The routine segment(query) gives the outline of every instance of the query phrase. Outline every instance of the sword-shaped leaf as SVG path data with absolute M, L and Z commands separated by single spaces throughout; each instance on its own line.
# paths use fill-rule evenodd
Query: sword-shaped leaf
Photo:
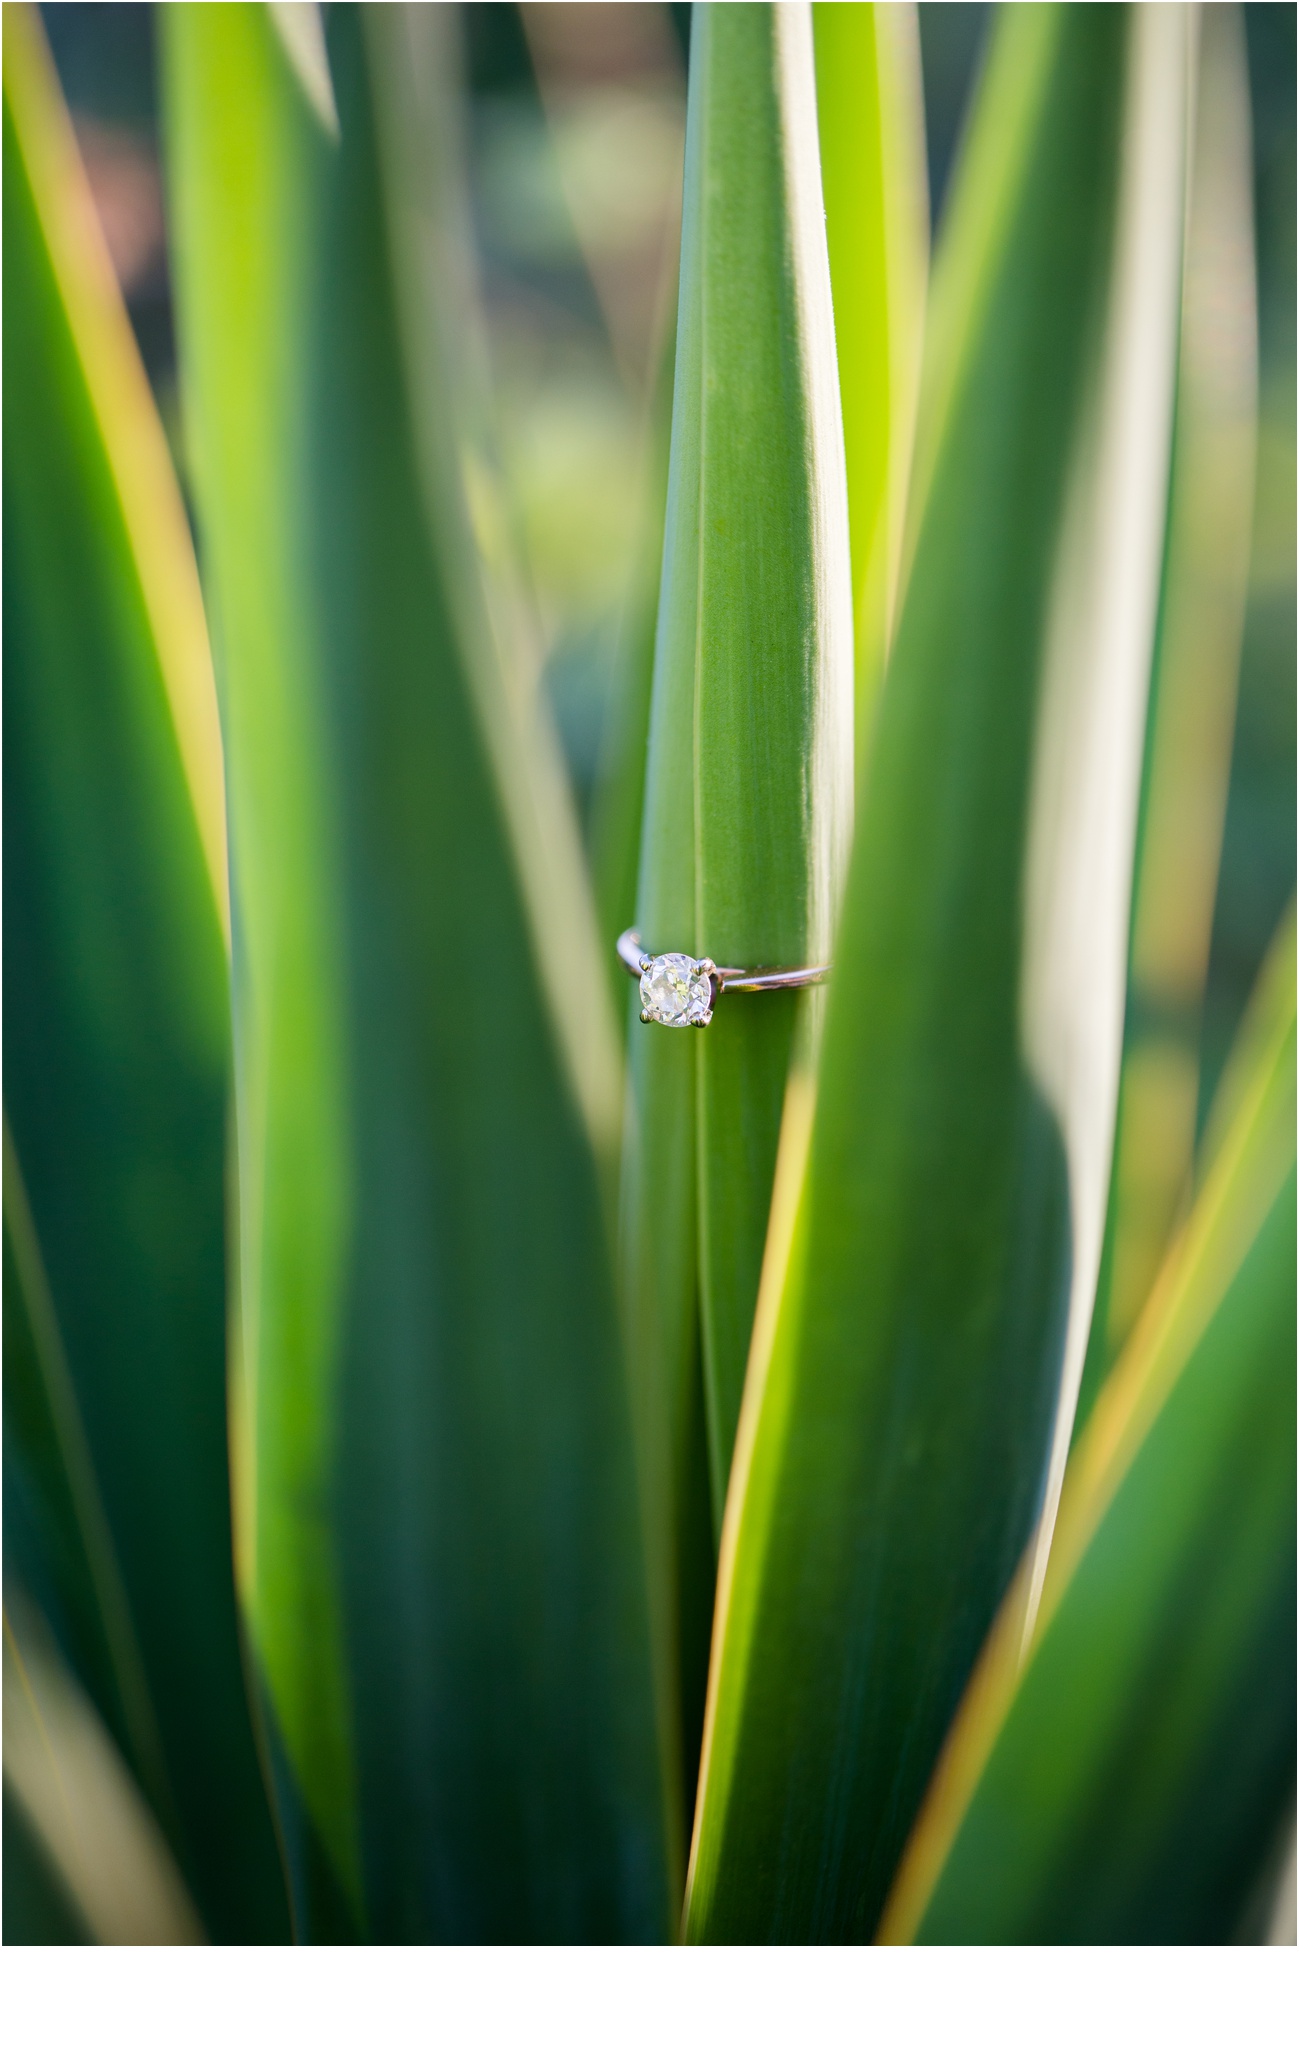
M 242 1301 L 237 1460 L 239 1578 L 276 1749 L 278 1791 L 302 1933 L 386 1939 L 657 1938 L 670 1913 L 634 1462 L 600 1177 L 617 1119 L 616 1059 L 591 911 L 566 858 L 557 794 L 493 662 L 457 481 L 454 367 L 446 336 L 458 289 L 442 206 L 449 151 L 442 10 L 331 10 L 328 70 L 315 11 L 293 8 L 296 53 L 277 32 L 278 9 L 172 9 L 165 44 L 182 359 L 222 693 L 232 854 Z
M 1190 1198 L 1199 1080 L 1203 1002 L 1227 793 L 1253 515 L 1256 393 L 1256 324 L 1249 105 L 1243 24 L 1234 8 L 1216 7 L 1202 12 L 1168 539 L 1148 728 L 1136 865 L 1123 1067 L 1105 1252 L 1076 1426 L 1081 1426 L 1143 1303 Z
M 1213 1943 L 1232 1939 L 1293 1790 L 1295 1733 L 1295 947 L 1292 915 L 1275 944 L 1228 1088 L 1230 1118 L 1193 1210 L 1120 1361 L 1101 1392 L 1071 1464 L 1035 1631 L 1022 1665 L 1019 1603 L 1010 1600 L 969 1689 L 904 1862 L 882 1929 L 886 1939 L 949 1942 Z
M 928 245 L 928 210 L 919 43 L 915 7 L 907 4 L 849 6 L 819 2 L 813 7 L 819 135 L 845 448 L 852 568 L 856 678 L 855 733 L 859 761 L 865 753 L 894 619 L 921 358 Z
M 909 580 L 863 784 L 816 1091 L 792 1091 L 723 1542 L 686 1932 L 696 1940 L 861 1939 L 873 1931 L 907 1832 L 978 1649 L 1062 1465 L 1099 1260 L 1120 1044 L 1131 852 L 1166 488 L 1182 209 L 1187 24 L 1177 10 L 1010 9 L 1003 13 L 931 298 Z
M 635 921 L 659 588 L 665 519 L 674 358 L 670 336 L 664 346 L 643 426 L 640 532 L 620 616 L 610 701 L 605 712 L 592 803 L 590 835 L 591 865 L 603 943 L 620 1019 L 630 1010 L 632 992 L 615 948 L 619 934 Z
M 842 443 L 820 184 L 810 10 L 805 5 L 698 7 L 692 33 L 672 434 L 637 916 L 645 947 L 747 966 L 796 966 L 827 957 L 850 811 L 852 758 L 851 598 Z M 632 1097 L 624 1179 L 631 1310 L 657 1532 L 659 1627 L 678 1657 L 686 1811 L 691 1802 L 715 1548 L 699 1486 L 706 1468 L 713 1531 L 720 1525 L 759 1275 L 783 1098 L 801 997 L 786 992 L 724 997 L 706 1031 L 632 1027 Z
M 197 569 L 166 445 L 105 251 L 34 10 L 7 8 L 4 21 L 4 826 L 6 1369 L 6 1535 L 9 1557 L 49 1601 L 67 1653 L 154 1805 L 213 1936 L 264 1941 L 288 1932 L 284 1888 L 245 1695 L 233 1582 L 225 1404 L 224 1152 L 229 1053 L 220 746 Z

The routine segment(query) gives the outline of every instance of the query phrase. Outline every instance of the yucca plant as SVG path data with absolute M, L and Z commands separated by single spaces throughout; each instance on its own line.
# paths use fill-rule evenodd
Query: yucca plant
M 1259 1934 L 1294 1795 L 1295 984 L 1293 915 L 1283 919 L 1203 1133 L 1151 1113 L 1196 1058 L 1249 554 L 1256 390 L 1247 96 L 1241 24 L 1230 9 L 1017 7 L 999 14 L 929 273 L 921 71 L 910 8 L 706 5 L 694 10 L 665 503 L 652 670 L 631 627 L 586 852 L 546 702 L 512 632 L 523 572 L 477 551 L 465 491 L 484 408 L 471 311 L 452 10 L 174 6 L 159 18 L 190 529 L 34 12 L 5 8 L 5 1905 L 7 1938 L 298 1941 L 1217 1941 Z M 706 1029 L 663 1030 L 652 965 L 639 993 L 615 968 L 618 937 L 631 966 L 677 954 Z M 815 988 L 721 992 L 702 966 L 830 970 Z

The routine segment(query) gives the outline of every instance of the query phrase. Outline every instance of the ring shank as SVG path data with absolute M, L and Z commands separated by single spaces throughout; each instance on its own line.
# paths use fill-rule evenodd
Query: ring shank
M 800 988 L 825 982 L 831 969 L 827 964 L 790 969 L 757 971 L 734 967 L 715 967 L 716 979 L 722 988 L 741 993 Z M 620 962 L 629 974 L 639 979 L 649 959 L 638 932 L 632 927 L 620 935 L 616 948 Z
M 831 970 L 828 965 L 750 973 L 743 970 L 731 969 L 718 969 L 721 984 L 731 992 L 741 993 L 780 989 L 795 989 L 825 982 Z

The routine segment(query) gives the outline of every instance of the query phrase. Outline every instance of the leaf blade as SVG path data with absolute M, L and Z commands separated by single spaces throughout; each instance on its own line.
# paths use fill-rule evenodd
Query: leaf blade
M 432 247 L 443 318 L 448 294 L 437 180 L 403 182 L 411 104 L 444 77 L 436 18 L 333 13 L 328 35 L 340 139 L 318 127 L 259 12 L 180 10 L 167 23 L 182 309 L 203 508 L 221 634 L 235 876 L 235 1025 L 248 1053 L 239 1108 L 243 1227 L 246 1528 L 242 1588 L 280 1742 L 280 1796 L 304 1930 L 328 1938 L 654 1938 L 669 1914 L 634 1477 L 595 1137 L 600 1015 L 554 1008 L 555 971 L 523 852 L 545 842 L 545 803 L 502 678 L 492 670 L 455 476 L 452 378 L 409 249 Z M 284 228 L 298 227 L 295 274 L 276 268 Z M 560 889 L 552 908 L 576 930 L 585 907 Z M 298 1280 L 311 1291 L 312 1323 L 294 1323 Z
M 723 1544 L 706 1743 L 687 1909 L 688 1939 L 858 1939 L 870 1934 L 957 1696 L 1039 1511 L 1056 1420 L 1072 1268 L 1068 1102 L 1036 1073 L 1023 992 L 1044 964 L 1022 922 L 1043 778 L 1038 731 L 1065 565 L 1090 560 L 1068 519 L 1114 307 L 1118 152 L 1129 66 L 1122 25 L 1065 11 L 1004 16 L 936 281 L 913 549 L 904 607 L 867 767 L 814 1105 L 790 1103 L 782 1227 L 773 1229 Z M 1108 873 L 1121 876 L 1145 680 L 1140 611 L 1123 657 L 1125 757 L 1094 756 L 1083 785 L 1106 789 L 1116 838 L 1103 849 Z M 1098 737 L 1111 676 L 1084 639 L 1064 698 Z M 1139 493 L 1151 607 L 1163 496 L 1157 407 Z M 1176 248 L 1177 123 L 1156 129 L 1157 234 Z M 1122 888 L 1102 929 L 1064 949 L 1067 969 L 1122 965 Z M 1162 241 L 1154 334 L 1171 377 L 1174 296 Z M 1089 1050 L 1116 1061 L 1121 1010 L 1090 1028 Z M 1059 872 L 1080 871 L 1088 834 L 1078 825 Z M 1074 1324 L 1089 1305 L 1094 1274 L 1073 1281 Z
M 1227 790 L 1248 576 L 1256 437 L 1257 351 L 1248 93 L 1242 26 L 1229 9 L 1201 18 L 1169 528 L 1139 821 L 1124 1057 L 1104 1263 L 1075 1428 L 1079 1429 L 1135 1320 L 1190 1195 L 1195 1144 L 1201 1022 Z
M 35 14 L 15 9 L 5 19 L 5 819 L 6 1111 L 31 1217 L 29 1273 L 43 1269 L 129 1617 L 113 1613 L 112 1568 L 101 1568 L 96 1590 L 126 1701 L 99 1694 L 102 1713 L 118 1727 L 212 1932 L 251 1940 L 287 1930 L 282 1879 L 245 1691 L 232 1580 L 224 1399 L 224 1124 L 228 1068 L 221 765 L 204 620 L 184 510 Z M 123 1645 L 138 1642 L 147 1702 Z M 18 1189 L 6 1163 L 7 1225 Z
M 929 234 L 918 28 L 913 6 L 813 6 L 819 132 L 844 434 L 852 566 L 856 681 L 855 732 L 859 765 L 864 755 L 893 630 L 921 360 Z
M 745 6 L 699 8 L 692 33 L 672 431 L 636 919 L 646 949 L 708 955 L 720 965 L 801 965 L 826 959 L 851 811 L 851 581 L 829 278 L 820 199 L 810 10 Z M 682 1628 L 686 1611 L 704 1624 L 754 1310 L 784 1090 L 804 999 L 783 993 L 724 997 L 699 1038 L 633 1025 L 623 1228 L 650 1498 L 664 1504 L 657 1539 L 659 1632 L 680 1671 L 702 1667 L 701 1642 Z M 666 1718 L 680 1720 L 684 1803 L 689 1812 L 702 1697 L 685 1697 L 677 1677 Z M 691 1470 L 701 1411 L 707 1435 L 708 1501 L 700 1504 Z M 686 1533 L 712 1520 L 712 1544 Z
M 1074 1453 L 1037 1627 L 1021 1665 L 1015 1602 L 1008 1603 L 969 1691 L 904 1862 L 882 1932 L 886 1940 L 1228 1940 L 1266 1851 L 1293 1769 L 1294 1569 L 1290 1538 L 1294 1515 L 1294 939 L 1292 923 L 1279 937 L 1232 1121 L 1186 1227 Z M 991 1838 L 1014 1827 L 1012 1860 L 988 1862 Z

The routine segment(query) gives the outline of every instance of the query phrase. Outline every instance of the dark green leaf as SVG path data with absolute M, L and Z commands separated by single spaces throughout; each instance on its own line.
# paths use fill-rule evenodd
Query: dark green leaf
M 222 690 L 232 846 L 242 1297 L 237 1489 L 241 1588 L 276 1741 L 278 1786 L 303 1933 L 389 1940 L 658 1938 L 670 1914 L 634 1460 L 599 1179 L 616 1130 L 617 1076 L 590 906 L 564 871 L 555 797 L 494 668 L 459 495 L 454 361 L 455 251 L 447 245 L 444 11 L 333 9 L 329 19 L 338 134 L 314 109 L 268 8 L 173 9 L 165 44 L 182 358 Z
M 1022 1664 L 1020 1607 L 1011 1600 L 968 1694 L 911 1846 L 883 1929 L 887 1938 L 949 1942 L 1217 1943 L 1232 1939 L 1293 1790 L 1295 1739 L 1295 959 L 1293 918 L 1281 935 L 1257 1004 L 1232 1116 L 1193 1212 L 1120 1362 L 1104 1387 L 1072 1461 L 1036 1627 Z
M 56 1631 L 123 1753 L 132 1758 L 136 1771 L 160 1810 L 172 1817 L 159 1734 L 118 1559 L 100 1493 L 16 1156 L 6 1125 L 4 1164 L 4 1448 L 6 1569 L 21 1576 Z
M 5 1098 L 24 1194 L 6 1163 L 6 1223 L 24 1291 L 43 1275 L 25 1305 L 34 1346 L 6 1355 L 6 1438 L 10 1411 L 9 1366 L 41 1376 L 29 1414 L 50 1402 L 65 1487 L 47 1463 L 27 1472 L 65 1541 L 31 1563 L 33 1580 L 65 1593 L 82 1550 L 113 1661 L 112 1684 L 67 1607 L 68 1645 L 157 1808 L 213 1936 L 257 1941 L 288 1931 L 283 1885 L 245 1697 L 232 1574 L 225 1407 L 224 1149 L 228 1054 L 220 756 L 205 629 L 189 535 L 165 443 L 101 240 L 34 11 L 5 15 L 4 324 L 4 830 Z
M 5 1840 L 5 1940 L 10 1940 L 10 1909 L 14 1906 L 21 1940 L 93 1941 L 104 1944 L 194 1944 L 204 1939 L 195 1911 L 158 1822 L 91 1704 L 64 1663 L 24 1588 L 7 1578 L 4 1610 L 3 1701 Z M 37 1913 L 46 1921 L 43 1934 L 30 1924 Z

